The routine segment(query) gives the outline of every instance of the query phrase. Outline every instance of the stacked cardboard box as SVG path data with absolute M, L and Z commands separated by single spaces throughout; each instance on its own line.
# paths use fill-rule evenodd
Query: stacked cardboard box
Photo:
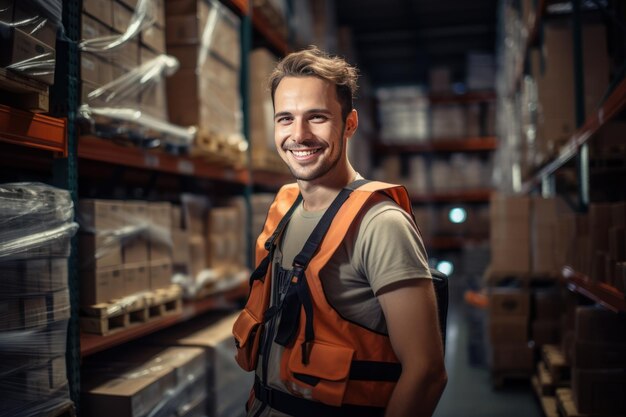
M 272 203 L 274 201 L 275 195 L 270 193 L 254 193 L 251 201 L 252 217 L 252 238 L 256 240 L 258 236 L 262 233 L 266 218 L 267 218 L 267 214 Z
M 390 143 L 419 142 L 425 142 L 429 137 L 429 105 L 427 95 L 419 88 L 397 88 L 390 87 L 386 88 L 379 88 L 376 93 L 378 104 L 378 112 L 381 128 L 380 136 L 382 140 Z
M 89 93 L 112 82 L 133 71 L 139 71 L 139 67 L 159 55 L 165 53 L 164 14 L 164 0 L 150 0 L 145 18 L 152 21 L 151 25 L 142 24 L 143 30 L 120 45 L 105 51 L 97 52 L 81 52 L 82 101 L 93 106 L 115 106 L 141 109 L 145 113 L 167 121 L 165 82 L 158 81 L 141 86 L 137 83 L 114 96 L 114 101 L 107 101 L 103 98 L 88 97 Z M 139 23 L 139 15 L 135 11 L 137 1 L 107 0 L 85 0 L 83 4 L 83 13 L 81 18 L 82 40 L 91 40 L 122 35 L 129 30 L 132 21 Z
M 564 259 L 559 254 L 564 251 L 557 243 L 566 243 L 559 240 L 559 234 L 558 219 L 565 215 L 571 215 L 572 213 L 563 200 L 559 198 L 533 198 L 531 204 L 532 208 L 531 223 L 531 257 L 532 261 L 531 272 L 535 275 L 539 275 L 554 276 L 560 273 L 561 269 L 564 265 Z
M 527 290 L 511 288 L 491 288 L 489 294 L 489 339 L 491 344 L 490 365 L 492 372 L 501 373 L 513 372 L 532 373 L 534 366 L 534 345 L 529 342 L 530 294 Z
M 238 366 L 234 359 L 236 351 L 232 331 L 232 327 L 238 314 L 216 315 L 201 318 L 161 333 L 151 339 L 152 343 L 167 346 L 175 346 L 200 348 L 204 350 L 207 360 L 206 368 L 207 378 L 207 383 L 203 388 L 207 394 L 207 402 L 206 415 L 217 417 L 243 417 L 245 413 L 245 404 L 248 398 L 254 379 L 253 374 L 245 372 Z
M 67 332 L 70 309 L 68 286 L 68 259 L 70 248 L 70 238 L 74 231 L 72 202 L 68 192 L 45 186 L 18 184 L 7 184 L 0 187 L 0 241 L 10 243 L 0 248 L 0 349 L 0 390 L 2 397 L 0 404 L 0 415 L 11 416 L 57 415 L 59 409 L 70 404 L 65 362 Z
M 531 325 L 531 339 L 538 348 L 546 344 L 558 344 L 561 340 L 560 336 L 561 330 L 561 321 L 563 306 L 561 299 L 561 292 L 556 289 L 538 289 L 533 291 L 532 298 L 533 313 Z
M 180 70 L 166 81 L 169 99 L 168 106 L 170 119 L 173 123 L 183 126 L 196 126 L 202 131 L 224 136 L 241 135 L 241 110 L 239 88 L 240 49 L 239 18 L 217 1 L 193 0 L 166 1 L 166 32 L 167 52 L 178 59 L 180 63 Z
M 61 24 L 62 2 L 57 0 L 43 3 L 32 1 L 1 0 L 0 5 L 0 21 L 4 23 L 0 28 L 0 67 L 2 68 L 29 60 L 31 64 L 55 59 L 56 47 L 56 38 L 57 28 Z M 14 69 L 29 78 L 34 79 L 51 86 L 54 82 L 54 68 L 39 68 L 35 71 L 19 69 Z M 20 22 L 20 25 L 13 25 L 14 22 Z
M 507 196 L 493 193 L 490 203 L 490 225 L 492 256 L 490 268 L 490 273 L 494 275 L 506 275 L 523 276 L 529 274 L 531 265 L 530 244 L 530 198 L 522 196 Z
M 563 143 L 571 137 L 577 126 L 576 122 L 573 62 L 572 28 L 564 22 L 555 21 L 544 24 L 542 51 L 531 51 L 531 61 L 532 73 L 537 85 L 539 118 L 537 128 L 537 150 L 539 157 L 534 159 L 539 162 L 555 154 Z M 587 24 L 583 26 L 582 35 L 585 113 L 586 117 L 593 116 L 609 83 L 609 62 L 605 26 L 596 24 Z
M 118 353 L 85 362 L 82 371 L 82 408 L 87 415 L 97 417 L 101 416 L 140 417 L 148 415 L 173 415 L 183 417 L 193 417 L 204 414 L 208 397 L 205 387 L 207 383 L 207 359 L 203 350 L 198 348 L 178 347 L 163 348 L 148 346 L 142 346 L 134 349 L 126 349 L 121 357 Z M 194 412 L 198 408 L 202 409 L 201 413 Z
M 162 202 L 124 201 L 83 199 L 79 203 L 79 221 L 82 226 L 80 240 L 81 302 L 85 305 L 93 305 L 145 291 L 168 287 L 171 282 L 173 258 L 172 254 L 171 221 L 171 204 Z
M 622 315 L 611 312 L 600 307 L 579 307 L 576 312 L 576 325 L 574 347 L 572 375 L 572 385 L 573 397 L 579 413 L 593 415 L 623 415 L 626 411 L 626 344 L 626 320 Z
M 268 83 L 269 78 L 275 66 L 277 59 L 270 51 L 264 48 L 257 48 L 250 53 L 250 65 L 252 69 L 250 76 L 250 113 L 252 157 L 252 168 L 275 169 L 284 170 L 286 166 L 277 154 L 274 142 L 274 109 L 271 94 Z

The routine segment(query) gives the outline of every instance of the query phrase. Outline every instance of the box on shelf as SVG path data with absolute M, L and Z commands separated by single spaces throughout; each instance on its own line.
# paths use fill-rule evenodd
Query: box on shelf
M 150 275 L 150 289 L 152 290 L 169 287 L 171 284 L 171 280 L 173 273 L 173 269 L 171 260 L 167 260 L 163 261 L 150 261 L 149 265 Z
M 80 303 L 84 306 L 90 306 L 95 304 L 107 302 L 113 299 L 120 298 L 125 296 L 124 289 L 124 279 L 122 267 L 108 267 L 97 269 L 84 269 L 80 270 Z
M 122 267 L 122 273 L 124 293 L 126 295 L 130 295 L 149 290 L 150 288 L 150 268 L 147 262 L 140 262 L 133 264 L 127 264 Z
M 520 344 L 527 343 L 529 339 L 528 331 L 529 319 L 527 316 L 497 316 L 490 313 L 489 322 L 489 339 L 496 349 L 499 345 L 516 344 Z
M 588 369 L 572 368 L 572 391 L 574 402 L 579 413 L 599 415 L 623 415 L 626 411 L 626 370 L 620 369 Z
M 46 60 L 55 59 L 55 49 L 42 41 L 14 27 L 8 26 L 3 26 L 0 31 L 0 37 L 3 47 L 0 51 L 0 67 L 5 67 L 15 63 L 25 62 L 24 61 L 44 58 Z M 54 84 L 54 69 L 50 71 L 30 72 L 23 75 L 49 85 Z
M 511 197 L 497 194 L 493 194 L 490 203 L 490 215 L 491 219 L 490 228 L 492 255 L 492 261 L 490 266 L 491 274 L 527 274 L 530 270 L 531 265 L 530 246 L 530 197 Z
M 56 49 L 56 44 L 57 26 L 49 19 L 47 19 L 43 22 L 39 19 L 30 20 L 42 16 L 42 12 L 36 3 L 32 2 L 17 2 L 16 0 L 13 15 L 13 20 L 17 22 L 23 22 L 19 25 L 20 29 L 32 36 L 54 50 Z M 23 23 L 28 21 L 31 20 L 31 23 Z
M 574 344 L 573 357 L 573 366 L 579 369 L 609 369 L 626 368 L 626 343 L 611 343 L 599 341 L 594 341 L 576 340 Z
M 83 12 L 90 15 L 90 16 L 98 19 L 108 27 L 113 27 L 113 16 L 112 11 L 113 9 L 112 0 L 83 0 L 82 4 Z M 83 36 L 84 39 L 90 39 L 98 36 Z M 84 19 L 83 24 L 84 26 Z
M 535 365 L 535 353 L 533 345 L 526 342 L 524 343 L 514 343 L 497 345 L 492 347 L 490 354 L 490 367 L 492 371 L 506 371 L 533 372 Z
M 490 315 L 499 317 L 504 316 L 523 316 L 527 322 L 530 311 L 530 294 L 527 290 L 511 288 L 492 288 L 489 292 L 489 311 Z
M 551 289 L 541 290 L 542 289 L 533 291 L 534 317 L 538 320 L 547 321 L 559 319 L 561 317 L 564 305 L 562 299 L 560 291 Z
M 112 13 L 113 17 L 112 28 L 119 33 L 124 33 L 130 25 L 133 16 L 133 12 L 130 8 L 116 0 L 113 0 L 112 7 Z
M 584 341 L 605 342 L 626 343 L 626 318 L 622 315 L 614 313 L 601 307 L 587 306 L 581 306 L 576 309 L 576 320 L 575 324 L 576 340 Z

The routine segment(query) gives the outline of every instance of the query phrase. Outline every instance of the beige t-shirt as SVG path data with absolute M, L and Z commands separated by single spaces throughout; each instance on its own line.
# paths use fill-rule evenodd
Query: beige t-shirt
M 344 318 L 380 333 L 387 333 L 387 327 L 383 313 L 375 294 L 389 284 L 411 279 L 430 278 L 426 252 L 421 237 L 413 225 L 410 216 L 394 202 L 390 200 L 373 204 L 362 216 L 362 220 L 355 219 L 345 238 L 335 254 L 321 272 L 320 277 L 328 301 L 338 312 Z M 301 250 L 308 237 L 323 215 L 325 211 L 305 211 L 301 203 L 294 212 L 277 249 L 274 253 L 273 264 L 280 263 L 284 269 L 291 269 L 293 259 Z M 279 379 L 278 365 L 283 350 L 282 346 L 272 343 L 268 373 L 268 383 L 272 388 L 286 391 Z M 285 417 L 286 415 L 266 407 L 260 417 Z M 247 416 L 254 416 L 260 405 L 256 399 Z

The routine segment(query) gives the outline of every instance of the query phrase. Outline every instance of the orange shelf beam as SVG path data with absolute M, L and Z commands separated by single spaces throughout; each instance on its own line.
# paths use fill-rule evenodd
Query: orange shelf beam
M 432 140 L 424 143 L 406 144 L 376 144 L 375 147 L 376 152 L 387 153 L 419 153 L 442 152 L 460 152 L 483 151 L 492 151 L 497 149 L 498 145 L 498 141 L 496 137 L 470 137 L 472 138 L 460 139 Z
M 60 119 L 16 109 L 4 105 L 0 105 L 0 141 L 6 142 L 22 146 L 36 148 L 48 151 L 57 152 L 64 156 L 67 156 L 68 147 L 67 138 L 67 127 L 65 119 Z
M 246 185 L 249 180 L 249 171 L 245 169 L 237 169 L 211 164 L 200 158 L 184 157 L 152 151 L 130 146 L 126 147 L 118 145 L 107 140 L 91 136 L 81 136 L 78 145 L 78 157 L 85 160 L 92 160 L 117 165 L 189 176 L 192 176 Z
M 562 275 L 568 288 L 572 291 L 579 293 L 611 310 L 615 312 L 626 312 L 626 299 L 624 293 L 612 286 L 605 283 L 595 282 L 588 277 L 575 271 L 571 267 L 565 266 L 562 271 Z
M 458 95 L 450 94 L 430 94 L 429 97 L 430 104 L 436 105 L 439 104 L 468 104 L 492 101 L 495 101 L 497 97 L 495 91 L 477 91 Z
M 228 308 L 234 308 L 236 300 L 245 298 L 248 293 L 248 282 L 223 293 L 216 294 L 201 300 L 186 302 L 184 304 L 182 313 L 155 319 L 146 323 L 136 325 L 105 336 L 86 333 L 81 333 L 80 338 L 80 345 L 81 356 L 85 357 L 111 348 L 172 326 L 213 310 Z
M 472 190 L 467 190 L 433 193 L 418 195 L 413 195 L 411 199 L 413 203 L 456 203 L 489 202 L 492 191 L 491 189 L 474 189 Z
M 269 21 L 262 15 L 258 13 L 252 13 L 252 25 L 273 47 L 278 52 L 285 56 L 289 51 L 289 47 L 286 39 L 274 29 Z

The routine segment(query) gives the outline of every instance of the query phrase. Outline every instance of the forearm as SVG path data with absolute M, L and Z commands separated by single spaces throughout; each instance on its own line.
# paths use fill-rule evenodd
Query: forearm
M 431 417 L 446 385 L 447 377 L 444 369 L 424 371 L 414 370 L 403 371 L 391 397 L 384 417 Z

